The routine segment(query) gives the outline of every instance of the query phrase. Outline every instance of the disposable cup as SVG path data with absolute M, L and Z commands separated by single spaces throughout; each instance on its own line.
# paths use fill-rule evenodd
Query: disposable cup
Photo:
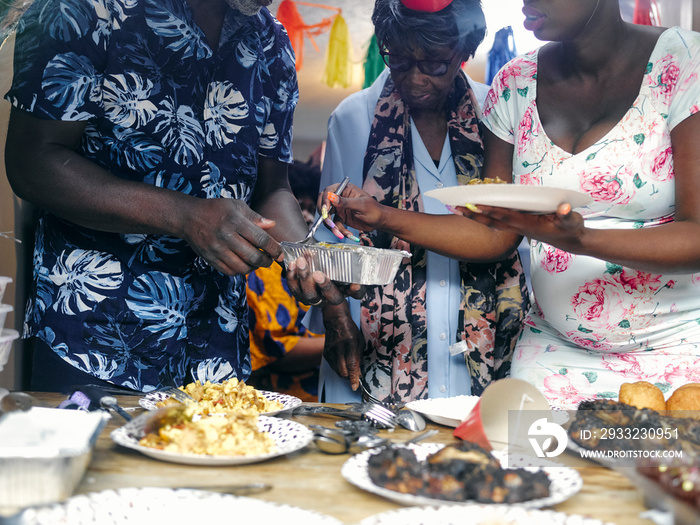
M 492 383 L 485 389 L 477 403 L 461 424 L 455 428 L 453 435 L 460 439 L 476 443 L 488 450 L 504 450 L 508 447 L 512 432 L 509 436 L 509 412 L 514 411 L 550 411 L 550 406 L 546 398 L 534 385 L 522 380 L 511 378 L 505 378 Z
M 7 289 L 8 284 L 12 282 L 12 278 L 8 276 L 0 276 L 0 303 L 2 303 L 6 289 Z
M 4 365 L 8 362 L 13 341 L 19 338 L 20 334 L 16 331 L 11 329 L 4 329 L 0 331 L 0 371 L 4 369 Z
M 0 304 L 0 330 L 4 329 L 6 319 L 8 314 L 13 311 L 13 307 L 11 305 L 5 304 Z

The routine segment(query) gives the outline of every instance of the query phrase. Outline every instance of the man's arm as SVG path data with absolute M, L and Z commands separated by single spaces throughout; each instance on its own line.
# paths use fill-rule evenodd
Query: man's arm
M 218 270 L 226 274 L 247 273 L 261 266 L 268 266 L 281 255 L 280 245 L 263 230 L 273 226 L 242 202 L 231 199 L 201 199 L 178 192 L 116 177 L 76 152 L 86 124 L 82 122 L 68 122 L 39 119 L 24 111 L 12 108 L 6 145 L 6 168 L 8 179 L 15 193 L 21 198 L 62 218 L 83 226 L 103 231 L 173 235 L 187 241 L 192 249 Z

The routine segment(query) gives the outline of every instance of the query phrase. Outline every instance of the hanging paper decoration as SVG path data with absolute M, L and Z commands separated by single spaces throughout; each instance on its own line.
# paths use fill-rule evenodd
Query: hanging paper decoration
M 328 86 L 333 87 L 339 86 L 345 88 L 349 87 L 351 83 L 351 47 L 350 36 L 347 24 L 340 13 L 336 17 L 330 32 L 326 61 L 326 68 L 323 76 L 323 80 Z
M 380 50 L 376 36 L 373 34 L 369 41 L 367 52 L 364 63 L 364 78 L 362 88 L 366 88 L 372 85 L 372 84 L 382 72 L 386 66 L 380 53 Z
M 633 23 L 637 24 L 659 26 L 661 25 L 658 7 L 656 0 L 636 0 L 633 18 Z
M 488 60 L 486 65 L 485 78 L 485 84 L 490 85 L 498 71 L 510 60 L 514 58 L 517 54 L 515 46 L 513 31 L 511 26 L 506 26 L 498 31 L 495 36 L 493 45 L 488 54 Z
M 276 18 L 286 29 L 296 56 L 296 62 L 295 66 L 297 71 L 301 69 L 303 61 L 303 46 L 305 37 L 309 39 L 317 52 L 321 51 L 320 50 L 313 37 L 317 36 L 330 29 L 334 23 L 335 18 L 341 13 L 341 9 L 319 4 L 303 2 L 298 2 L 291 0 L 283 0 L 280 4 L 277 11 Z M 315 24 L 310 25 L 305 23 L 297 8 L 297 4 L 306 6 L 331 10 L 337 13 L 326 18 Z

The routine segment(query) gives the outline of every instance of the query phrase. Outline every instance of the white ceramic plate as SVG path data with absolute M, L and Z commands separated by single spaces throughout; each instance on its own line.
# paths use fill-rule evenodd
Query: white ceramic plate
M 468 500 L 463 502 L 438 499 L 401 493 L 376 485 L 369 476 L 368 469 L 368 460 L 370 455 L 378 453 L 378 449 L 371 449 L 355 455 L 345 462 L 341 470 L 342 476 L 350 483 L 369 492 L 379 495 L 400 504 L 411 506 L 430 505 L 436 506 L 473 504 L 478 502 Z M 579 492 L 583 485 L 582 479 L 576 470 L 562 465 L 546 467 L 522 467 L 534 472 L 544 469 L 550 480 L 550 496 L 517 503 L 511 506 L 530 508 L 537 508 L 550 506 L 563 502 Z M 416 452 L 416 456 L 421 460 L 445 446 L 442 444 L 428 443 L 424 444 L 408 445 Z M 491 453 L 503 463 L 505 459 L 505 454 L 495 452 Z M 522 465 L 527 465 L 526 457 L 518 457 L 515 464 Z
M 539 510 L 507 505 L 468 504 L 463 506 L 418 507 L 406 508 L 384 512 L 362 520 L 359 525 L 463 525 L 467 523 L 466 516 L 470 525 L 493 525 L 497 524 L 538 525 L 607 525 L 602 521 L 578 515 L 570 515 L 550 510 Z
M 431 421 L 442 425 L 456 428 L 468 415 L 479 400 L 478 396 L 463 395 L 447 398 L 435 398 L 412 401 L 407 403 L 405 407 L 420 413 Z
M 283 404 L 283 409 L 261 413 L 262 415 L 269 416 L 273 416 L 296 407 L 302 404 L 302 400 L 294 396 L 268 391 L 259 391 L 264 397 L 270 401 L 277 401 Z M 165 401 L 171 397 L 169 395 L 161 392 L 152 392 L 147 394 L 139 400 L 139 405 L 146 410 L 155 410 L 159 408 L 156 403 Z
M 276 443 L 276 450 L 266 454 L 258 455 L 220 456 L 197 454 L 186 454 L 161 450 L 140 445 L 136 436 L 143 436 L 143 425 L 147 419 L 137 418 L 123 426 L 113 431 L 110 435 L 113 441 L 122 446 L 133 449 L 153 458 L 168 462 L 192 465 L 207 466 L 216 466 L 239 465 L 259 462 L 297 451 L 307 446 L 313 440 L 313 432 L 306 426 L 289 420 L 259 415 L 258 428 L 261 432 L 268 432 Z
M 26 510 L 21 516 L 21 525 L 126 525 L 180 523 L 200 524 L 242 520 L 249 523 L 269 524 L 274 523 L 302 523 L 306 525 L 342 525 L 338 519 L 312 511 L 251 498 L 194 490 L 147 487 L 143 488 L 125 488 L 85 494 L 71 497 L 63 503 Z
M 468 203 L 502 207 L 523 211 L 542 213 L 553 213 L 560 204 L 567 202 L 571 204 L 572 208 L 577 208 L 591 204 L 595 201 L 587 194 L 580 192 L 566 189 L 544 186 L 538 186 L 507 184 L 479 184 L 477 185 L 465 185 L 442 188 L 428 191 L 424 195 L 437 199 L 446 205 L 455 206 L 463 206 Z

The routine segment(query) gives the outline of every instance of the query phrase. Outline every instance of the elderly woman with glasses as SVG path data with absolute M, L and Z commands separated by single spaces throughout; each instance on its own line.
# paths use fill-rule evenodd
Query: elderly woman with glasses
M 358 395 L 360 384 L 381 400 L 395 402 L 470 394 L 478 395 L 490 381 L 505 376 L 528 302 L 526 283 L 516 250 L 479 257 L 478 263 L 455 260 L 425 249 L 420 240 L 410 242 L 379 229 L 345 230 L 353 241 L 377 247 L 408 250 L 412 255 L 404 260 L 392 285 L 369 287 L 363 299 L 335 305 L 325 303 L 310 316 L 312 325 L 321 310 L 326 337 L 320 395 L 325 402 L 348 402 Z M 474 55 L 485 34 L 485 20 L 479 0 L 377 0 L 372 18 L 387 68 L 372 86 L 343 100 L 330 117 L 321 188 L 329 186 L 348 176 L 353 187 L 361 188 L 381 204 L 409 211 L 445 215 L 445 205 L 421 195 L 430 189 L 459 185 L 480 178 L 483 156 L 477 92 L 485 96 L 488 87 L 471 82 L 460 66 Z M 304 264 L 290 272 L 290 286 L 296 286 L 294 278 L 309 276 Z M 453 216 L 456 221 L 475 223 Z

